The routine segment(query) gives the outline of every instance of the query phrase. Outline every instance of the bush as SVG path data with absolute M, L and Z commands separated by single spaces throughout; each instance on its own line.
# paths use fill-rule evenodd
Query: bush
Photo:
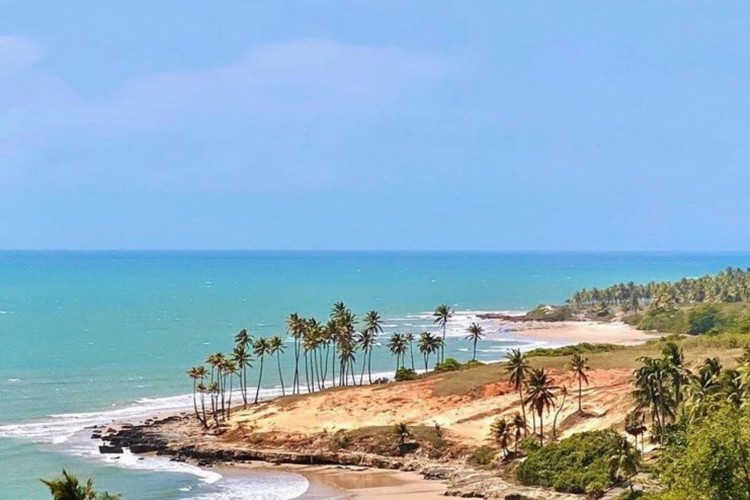
M 462 366 L 456 359 L 452 358 L 447 358 L 442 362 L 436 364 L 435 369 L 436 372 L 442 372 L 455 371 L 460 370 Z
M 484 363 L 481 362 L 476 360 L 470 360 L 462 365 L 461 369 L 469 369 L 477 367 L 484 366 Z
M 719 316 L 720 312 L 715 306 L 709 305 L 704 305 L 702 306 L 698 306 L 688 310 L 687 315 L 688 330 L 687 333 L 692 334 L 704 334 L 715 330 L 719 328 L 721 323 Z
M 586 493 L 588 487 L 594 488 L 598 486 L 605 487 L 613 483 L 614 478 L 607 464 L 607 457 L 611 456 L 617 448 L 620 438 L 615 432 L 610 430 L 580 433 L 557 443 L 553 443 L 529 453 L 528 458 L 517 468 L 517 476 L 521 484 L 554 487 L 556 491 L 579 494 Z
M 469 462 L 474 465 L 483 466 L 489 466 L 493 461 L 498 452 L 497 450 L 484 446 L 476 449 L 473 453 L 469 458 Z
M 607 486 L 603 483 L 598 481 L 593 481 L 585 487 L 585 494 L 588 499 L 599 499 L 604 495 L 604 491 Z
M 396 372 L 395 377 L 395 381 L 399 382 L 404 381 L 413 380 L 417 377 L 417 373 L 413 370 L 409 368 L 404 367 L 400 367 Z
M 536 437 L 526 437 L 521 439 L 519 443 L 519 447 L 524 453 L 528 454 L 538 450 L 541 448 L 539 441 Z
M 377 385 L 381 384 L 385 384 L 389 383 L 389 379 L 386 377 L 380 377 L 373 380 L 372 384 Z

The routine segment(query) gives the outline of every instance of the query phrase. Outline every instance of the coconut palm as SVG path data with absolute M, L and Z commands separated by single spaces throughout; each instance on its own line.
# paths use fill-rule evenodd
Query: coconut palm
M 532 369 L 529 379 L 528 386 L 528 391 L 524 402 L 535 412 L 539 419 L 540 444 L 543 446 L 544 442 L 544 431 L 543 416 L 545 412 L 550 410 L 554 405 L 556 398 L 553 392 L 555 388 L 552 384 L 547 371 L 543 369 Z
M 527 431 L 527 426 L 525 418 L 520 412 L 516 412 L 513 417 L 512 422 L 511 422 L 514 429 L 514 445 L 515 453 L 518 454 L 518 445 L 521 439 L 522 435 L 526 435 Z
M 229 418 L 231 414 L 231 402 L 233 390 L 233 382 L 234 376 L 239 376 L 239 371 L 237 363 L 232 359 L 226 359 L 223 365 L 222 370 L 225 375 L 225 380 L 224 384 L 226 385 L 226 378 L 229 382 L 229 386 L 227 402 L 227 409 L 226 413 L 225 418 Z
M 632 477 L 637 474 L 641 463 L 641 456 L 637 449 L 631 445 L 627 439 L 623 437 L 620 441 L 614 453 L 609 457 L 607 461 L 613 476 L 629 481 L 629 485 L 632 493 L 633 489 Z
M 519 399 L 521 403 L 521 410 L 524 422 L 526 421 L 525 405 L 523 391 L 526 384 L 526 378 L 530 370 L 526 356 L 518 349 L 512 349 L 506 356 L 507 361 L 505 370 L 509 375 L 509 381 L 515 390 L 519 395 Z
M 484 331 L 482 327 L 476 323 L 472 323 L 467 330 L 469 334 L 465 338 L 473 342 L 473 354 L 472 361 L 476 361 L 477 342 L 482 339 L 483 333 Z
M 370 384 L 372 383 L 371 374 L 371 365 L 372 349 L 376 344 L 378 335 L 383 332 L 382 323 L 379 312 L 372 310 L 365 314 L 363 322 L 363 328 L 360 334 L 358 342 L 363 352 L 363 366 L 360 378 L 360 385 L 362 384 L 365 366 L 366 363 L 368 374 L 368 380 Z
M 588 365 L 588 359 L 584 357 L 579 353 L 575 353 L 572 357 L 570 364 L 570 370 L 574 380 L 577 380 L 578 384 L 578 411 L 582 412 L 582 383 L 588 384 L 588 377 L 586 372 L 591 368 Z
M 674 400 L 670 390 L 670 368 L 665 360 L 646 357 L 638 359 L 643 365 L 634 372 L 634 382 L 635 388 L 633 395 L 636 401 L 636 410 L 650 409 L 653 423 L 660 440 L 663 438 L 663 434 L 668 418 L 674 417 Z
M 442 344 L 440 352 L 439 361 L 442 362 L 444 361 L 444 349 L 446 334 L 446 329 L 448 322 L 452 316 L 453 312 L 448 305 L 442 304 L 438 306 L 433 314 L 433 322 L 437 324 L 442 330 Z
M 285 390 L 281 367 L 280 362 L 280 356 L 285 350 L 285 346 L 283 341 L 280 336 L 273 336 L 269 341 L 269 355 L 276 357 L 279 377 L 282 389 L 282 396 L 285 396 Z
M 287 330 L 294 339 L 294 355 L 295 365 L 292 386 L 292 394 L 300 392 L 299 362 L 301 351 L 301 343 L 305 328 L 304 320 L 296 313 L 290 313 L 287 319 L 286 324 Z
M 101 493 L 97 493 L 93 487 L 93 482 L 90 478 L 82 485 L 77 477 L 63 469 L 62 472 L 62 477 L 48 480 L 41 480 L 49 489 L 52 496 L 53 500 L 117 500 L 121 498 L 119 494 Z
M 410 354 L 411 360 L 411 369 L 415 371 L 414 354 L 414 343 L 415 337 L 413 333 L 410 332 L 406 334 L 405 339 L 408 345 L 408 349 Z
M 638 441 L 638 437 L 641 436 L 642 451 L 644 450 L 645 446 L 643 442 L 643 434 L 646 432 L 647 428 L 644 423 L 644 416 L 642 412 L 638 411 L 634 411 L 627 414 L 625 422 L 625 430 L 629 435 L 633 436 L 637 448 Z
M 409 430 L 405 422 L 400 422 L 394 426 L 394 431 L 393 429 L 394 434 L 398 437 L 400 446 L 404 445 L 406 439 L 411 436 L 411 432 Z
M 243 399 L 243 406 L 247 408 L 247 369 L 252 367 L 252 358 L 248 350 L 248 344 L 240 343 L 234 347 L 232 354 L 232 359 L 236 364 L 239 371 L 240 385 L 241 394 Z
M 507 457 L 509 452 L 508 445 L 510 437 L 510 426 L 505 418 L 497 418 L 491 426 L 491 435 L 493 439 L 501 448 L 504 458 Z
M 187 373 L 189 377 L 193 380 L 193 397 L 194 409 L 196 417 L 201 423 L 205 424 L 202 420 L 198 410 L 197 399 L 197 391 L 198 385 L 203 383 L 203 379 L 204 379 L 206 375 L 206 371 L 205 367 L 201 366 L 195 366 L 190 369 Z
M 253 350 L 255 355 L 259 358 L 260 362 L 259 375 L 254 404 L 258 403 L 260 387 L 261 385 L 263 373 L 264 361 L 265 356 L 270 353 L 270 345 L 269 341 L 265 338 L 260 338 L 253 343 Z
M 672 384 L 672 390 L 676 408 L 682 404 L 684 398 L 682 389 L 688 380 L 688 372 L 684 365 L 684 356 L 683 349 L 679 347 L 673 342 L 668 342 L 662 350 L 663 357 L 667 364 L 668 369 Z
M 396 372 L 401 367 L 403 367 L 403 360 L 408 349 L 408 344 L 405 335 L 398 333 L 393 333 L 391 337 L 388 342 L 388 348 L 393 355 L 396 356 Z
M 561 386 L 560 389 L 560 395 L 562 395 L 562 400 L 555 413 L 553 420 L 552 431 L 553 439 L 557 439 L 556 430 L 556 424 L 558 417 L 560 413 L 564 407 L 568 394 L 568 390 L 567 386 Z

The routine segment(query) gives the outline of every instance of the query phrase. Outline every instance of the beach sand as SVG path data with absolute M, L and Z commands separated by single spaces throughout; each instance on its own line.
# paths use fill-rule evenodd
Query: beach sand
M 309 490 L 299 498 L 306 499 L 326 499 L 333 500 L 354 498 L 368 500 L 384 498 L 395 500 L 414 500 L 418 499 L 433 500 L 444 498 L 445 481 L 425 480 L 419 473 L 402 471 L 328 465 L 301 465 L 287 464 L 275 466 L 259 463 L 233 465 L 238 469 L 262 470 L 271 472 L 278 471 L 295 473 L 304 476 L 310 483 Z
M 557 323 L 545 322 L 527 322 L 521 323 L 503 322 L 504 327 L 512 330 L 511 336 L 523 340 L 539 342 L 547 342 L 557 345 L 566 345 L 586 342 L 591 343 L 603 343 L 623 345 L 637 345 L 658 337 L 658 335 L 638 330 L 633 327 L 622 322 L 603 323 L 590 322 L 566 321 Z

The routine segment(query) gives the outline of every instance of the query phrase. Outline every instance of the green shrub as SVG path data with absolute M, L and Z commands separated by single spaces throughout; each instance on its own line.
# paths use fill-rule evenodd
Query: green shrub
M 545 447 L 529 452 L 528 458 L 517 468 L 517 477 L 522 484 L 552 487 L 557 491 L 584 494 L 590 485 L 606 487 L 612 483 L 614 478 L 607 464 L 607 458 L 612 455 L 617 448 L 620 438 L 614 431 L 582 432 L 560 442 L 550 444 Z
M 527 454 L 534 452 L 540 449 L 541 447 L 540 443 L 538 438 L 534 437 L 526 437 L 521 439 L 519 443 L 519 447 L 521 451 Z
M 478 448 L 477 448 L 469 458 L 469 462 L 474 465 L 483 466 L 489 466 L 493 461 L 497 455 L 498 451 L 489 447 L 483 446 Z
M 588 499 L 598 499 L 602 497 L 606 488 L 605 484 L 599 481 L 591 481 L 585 488 L 585 494 Z
M 440 372 L 456 371 L 461 369 L 462 365 L 456 359 L 452 358 L 446 358 L 443 362 L 437 363 L 435 367 L 435 371 Z
M 574 345 L 551 348 L 539 348 L 533 349 L 527 352 L 527 357 L 546 357 L 567 356 L 571 356 L 574 354 L 595 353 L 616 351 L 624 349 L 625 346 L 604 343 L 600 344 L 582 343 Z
M 481 362 L 476 360 L 470 360 L 462 365 L 460 369 L 469 369 L 477 367 L 484 366 L 484 363 Z
M 395 381 L 399 382 L 403 381 L 414 380 L 417 376 L 416 372 L 410 368 L 400 367 L 396 372 L 395 377 Z

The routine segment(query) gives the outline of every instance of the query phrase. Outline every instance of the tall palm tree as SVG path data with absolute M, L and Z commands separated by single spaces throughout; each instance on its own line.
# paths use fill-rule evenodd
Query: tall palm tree
M 667 418 L 674 418 L 674 399 L 670 389 L 670 368 L 665 360 L 646 357 L 638 359 L 643 365 L 634 372 L 634 382 L 635 388 L 633 395 L 636 401 L 636 410 L 650 409 L 655 429 L 660 441 L 663 439 Z
M 614 453 L 608 458 L 607 462 L 613 475 L 627 481 L 628 479 L 631 492 L 633 491 L 632 477 L 637 474 L 641 463 L 641 456 L 637 449 L 630 444 L 627 439 L 623 437 L 620 442 Z
M 522 435 L 526 436 L 527 430 L 527 426 L 525 418 L 518 411 L 513 415 L 512 423 L 514 430 L 514 448 L 516 455 L 518 452 L 518 446 Z
M 198 410 L 197 399 L 196 395 L 197 391 L 198 385 L 203 383 L 203 381 L 206 375 L 206 370 L 204 366 L 194 366 L 187 372 L 189 377 L 193 380 L 193 397 L 194 409 L 196 417 L 198 421 L 205 425 L 206 424 L 202 420 Z
M 62 477 L 48 480 L 42 479 L 41 482 L 45 484 L 49 489 L 52 496 L 53 500 L 118 500 L 121 498 L 119 494 L 101 493 L 97 493 L 93 487 L 93 482 L 90 478 L 82 485 L 76 475 L 68 473 L 64 468 L 62 471 Z
M 359 343 L 363 351 L 363 355 L 366 359 L 368 375 L 368 380 L 370 384 L 372 383 L 371 374 L 371 364 L 372 350 L 376 343 L 378 335 L 383 332 L 382 321 L 377 311 L 371 310 L 364 315 L 363 329 L 360 336 Z M 365 364 L 365 360 L 363 357 L 363 370 L 360 379 L 360 386 L 362 383 Z
M 231 414 L 231 402 L 233 390 L 233 380 L 234 376 L 239 376 L 239 369 L 237 363 L 232 359 L 226 359 L 223 366 L 223 371 L 226 377 L 229 381 L 229 386 L 227 404 L 227 409 L 225 418 L 229 418 Z M 226 386 L 226 380 L 225 383 Z
M 235 346 L 232 353 L 232 359 L 236 364 L 239 371 L 240 383 L 240 388 L 243 400 L 243 405 L 245 409 L 247 406 L 247 369 L 252 367 L 252 358 L 248 350 L 248 345 L 241 343 Z
M 526 417 L 523 391 L 526 384 L 526 378 L 530 370 L 530 367 L 525 355 L 518 349 L 512 349 L 506 356 L 507 361 L 505 370 L 509 375 L 509 381 L 516 392 L 518 392 L 521 405 L 521 410 L 524 422 L 526 422 Z M 524 431 L 526 436 L 526 429 Z
M 683 398 L 682 390 L 687 380 L 688 372 L 684 364 L 684 356 L 683 349 L 672 342 L 668 342 L 662 350 L 663 357 L 667 364 L 669 374 L 671 378 L 673 394 L 676 408 L 682 404 Z
M 446 329 L 448 322 L 452 316 L 453 312 L 448 305 L 444 304 L 438 306 L 433 314 L 433 322 L 437 324 L 442 330 L 442 344 L 440 354 L 440 362 L 444 362 L 444 350 L 446 334 Z
M 393 333 L 388 343 L 388 347 L 391 353 L 396 356 L 396 371 L 403 366 L 403 359 L 408 348 L 408 344 L 404 335 L 399 333 Z
M 292 386 L 292 393 L 299 393 L 299 386 L 300 382 L 299 371 L 299 360 L 301 352 L 301 342 L 305 329 L 304 320 L 296 313 L 291 313 L 288 317 L 286 323 L 288 332 L 290 333 L 294 340 L 294 355 L 295 365 Z
M 553 421 L 552 429 L 553 439 L 557 439 L 556 432 L 556 424 L 558 417 L 560 413 L 564 407 L 568 394 L 568 390 L 567 386 L 562 386 L 560 389 L 560 393 L 562 396 L 562 400 L 556 411 L 554 416 Z
M 469 334 L 464 339 L 473 341 L 473 354 L 472 361 L 476 361 L 477 342 L 482 339 L 483 333 L 484 331 L 482 327 L 476 323 L 472 323 L 467 330 Z
M 285 396 L 285 390 L 281 367 L 280 362 L 280 356 L 285 350 L 285 346 L 281 337 L 279 336 L 275 336 L 270 339 L 269 344 L 269 354 L 276 357 L 279 376 L 282 388 L 282 396 Z
M 405 341 L 407 342 L 410 355 L 411 359 L 411 369 L 415 371 L 414 355 L 414 351 L 413 346 L 415 338 L 414 334 L 410 332 L 405 335 Z
M 588 384 L 588 377 L 586 372 L 591 368 L 588 365 L 588 359 L 584 357 L 579 353 L 575 353 L 572 357 L 570 364 L 570 370 L 574 380 L 577 380 L 578 384 L 578 411 L 582 412 L 582 383 Z
M 553 392 L 554 387 L 546 370 L 542 369 L 533 369 L 529 378 L 528 387 L 528 391 L 525 402 L 536 414 L 539 418 L 540 438 L 540 443 L 543 447 L 544 441 L 544 431 L 543 416 L 545 411 L 549 411 L 554 405 L 556 398 Z
M 260 387 L 261 385 L 263 373 L 264 361 L 265 356 L 270 353 L 270 345 L 268 340 L 264 338 L 260 338 L 254 342 L 253 345 L 254 354 L 260 359 L 260 366 L 259 375 L 254 404 L 258 403 Z

